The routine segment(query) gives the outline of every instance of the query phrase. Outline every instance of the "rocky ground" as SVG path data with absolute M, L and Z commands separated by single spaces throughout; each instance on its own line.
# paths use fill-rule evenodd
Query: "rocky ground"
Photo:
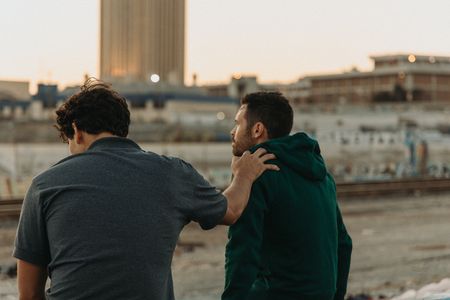
M 427 196 L 400 197 L 380 199 L 343 200 L 340 205 L 343 212 L 345 222 L 354 242 L 354 249 L 348 290 L 350 294 L 367 293 L 375 296 L 382 295 L 390 297 L 409 289 L 418 289 L 427 284 L 450 276 L 450 193 L 441 195 Z M 226 243 L 226 228 L 222 226 L 204 233 L 195 223 L 185 228 L 180 238 L 180 244 L 175 253 L 173 263 L 174 282 L 177 298 L 181 300 L 201 300 L 218 299 L 223 286 L 224 247 Z M 14 263 L 10 256 L 15 229 L 16 221 L 10 220 L 0 222 L 0 263 L 2 267 L 0 285 L 0 299 L 17 299 L 15 280 L 7 276 L 5 267 Z

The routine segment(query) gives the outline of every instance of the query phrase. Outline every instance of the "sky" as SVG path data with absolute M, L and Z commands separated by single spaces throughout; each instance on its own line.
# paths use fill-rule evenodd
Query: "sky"
M 446 0 L 343 0 L 339 1 L 331 0 L 187 0 L 186 42 L 186 83 L 190 85 L 193 72 L 197 74 L 199 83 L 228 82 L 233 73 L 258 75 L 259 82 L 292 82 L 305 75 L 345 71 L 355 66 L 362 70 L 372 69 L 370 55 L 398 53 L 411 53 L 450 56 L 450 1 Z M 79 83 L 85 74 L 98 77 L 99 61 L 99 0 L 15 0 L 0 2 L 0 80 L 30 80 L 32 92 L 38 82 L 57 82 L 62 86 Z

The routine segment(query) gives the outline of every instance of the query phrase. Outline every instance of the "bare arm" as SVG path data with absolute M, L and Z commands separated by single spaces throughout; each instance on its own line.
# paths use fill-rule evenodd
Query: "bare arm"
M 19 300 L 45 300 L 45 285 L 47 277 L 47 271 L 44 267 L 32 264 L 22 260 L 18 259 L 17 262 L 17 275 L 19 295 Z
M 235 223 L 239 218 L 243 211 L 247 205 L 250 193 L 252 182 L 244 178 L 234 177 L 231 183 L 227 189 L 222 194 L 228 199 L 228 205 L 226 213 L 221 223 L 221 224 L 226 225 L 231 225 Z
M 233 225 L 239 218 L 247 205 L 252 185 L 255 180 L 266 170 L 279 170 L 278 166 L 270 164 L 265 164 L 266 161 L 276 158 L 273 154 L 267 154 L 267 150 L 260 148 L 252 154 L 247 150 L 240 158 L 234 156 L 232 163 L 232 171 L 234 176 L 232 181 L 228 188 L 222 194 L 227 198 L 228 202 L 227 211 L 221 223 L 225 225 Z

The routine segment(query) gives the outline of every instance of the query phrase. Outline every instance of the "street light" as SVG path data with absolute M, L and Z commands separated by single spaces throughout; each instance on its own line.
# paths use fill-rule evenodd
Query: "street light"
M 160 80 L 160 76 L 157 74 L 152 74 L 150 77 L 151 82 L 156 83 L 158 83 Z
M 221 121 L 225 119 L 225 113 L 223 112 L 218 112 L 216 116 L 219 121 Z
M 160 82 L 160 77 L 158 74 L 154 73 L 150 75 L 150 81 L 154 84 L 156 84 L 157 92 L 157 97 L 155 102 L 154 103 L 154 108 L 161 109 L 159 108 L 163 108 L 164 104 L 162 100 L 161 93 L 161 84 L 157 84 Z

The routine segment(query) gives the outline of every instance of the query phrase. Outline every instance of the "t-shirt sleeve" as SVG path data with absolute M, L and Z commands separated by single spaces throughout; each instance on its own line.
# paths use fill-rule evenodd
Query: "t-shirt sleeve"
M 174 175 L 176 179 L 173 187 L 175 194 L 177 205 L 187 217 L 188 219 L 199 223 L 203 230 L 207 230 L 213 228 L 221 222 L 225 215 L 227 208 L 227 200 L 220 191 L 213 186 L 207 181 L 189 164 L 177 158 L 175 161 L 176 166 Z
M 13 252 L 13 256 L 18 259 L 37 265 L 46 267 L 50 261 L 50 257 L 45 218 L 44 218 L 40 203 L 39 191 L 34 182 L 33 182 L 30 187 L 23 202 L 21 214 L 15 240 L 15 246 Z

